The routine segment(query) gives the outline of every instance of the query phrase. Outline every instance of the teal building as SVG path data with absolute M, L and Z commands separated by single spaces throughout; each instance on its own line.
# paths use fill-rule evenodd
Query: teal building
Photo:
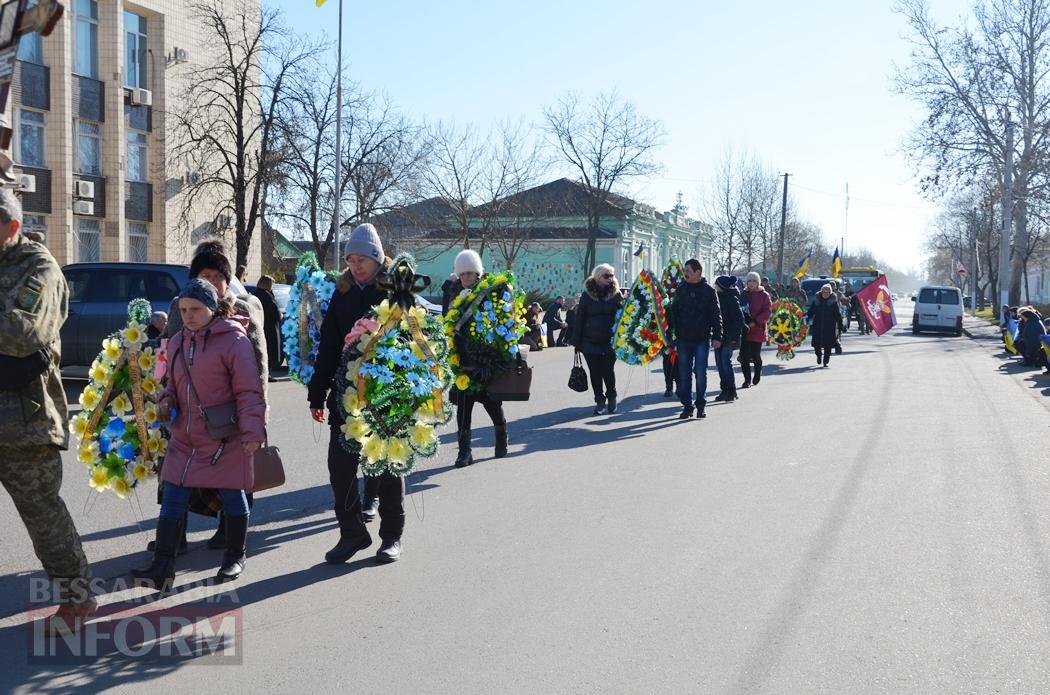
M 549 295 L 577 296 L 591 268 L 584 268 L 591 189 L 577 182 L 560 179 L 457 214 L 455 207 L 435 197 L 373 219 L 390 250 L 412 252 L 419 264 L 419 272 L 432 276 L 436 288 L 452 273 L 454 257 L 467 245 L 482 255 L 487 271 L 514 270 L 522 289 Z M 610 195 L 599 218 L 599 232 L 596 250 L 597 263 L 611 263 L 623 288 L 629 285 L 643 268 L 659 274 L 673 256 L 682 261 L 695 257 L 708 269 L 711 255 L 712 231 L 708 224 L 688 217 L 681 203 L 664 213 L 649 205 L 616 194 Z

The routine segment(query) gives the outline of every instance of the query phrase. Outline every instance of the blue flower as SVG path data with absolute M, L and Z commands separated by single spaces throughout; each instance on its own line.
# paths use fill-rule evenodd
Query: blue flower
M 114 418 L 107 424 L 102 433 L 105 436 L 114 439 L 118 439 L 126 433 L 126 426 L 122 418 Z
M 112 439 L 104 434 L 99 436 L 99 450 L 101 454 L 107 454 L 111 450 L 112 446 Z
M 517 344 L 513 344 L 508 348 L 508 352 L 513 355 L 516 355 L 519 351 L 518 345 Z
M 509 291 L 504 291 L 502 295 L 502 299 L 506 302 L 510 302 L 512 299 L 512 297 Z
M 122 442 L 118 449 L 118 452 L 121 457 L 129 461 L 135 459 L 135 449 L 129 442 Z
M 482 306 L 484 310 L 488 311 L 492 309 L 493 305 L 491 301 L 489 300 L 490 301 L 485 301 Z

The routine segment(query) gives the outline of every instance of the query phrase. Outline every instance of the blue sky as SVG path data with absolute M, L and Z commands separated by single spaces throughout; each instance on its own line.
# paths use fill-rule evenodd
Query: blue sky
M 823 228 L 828 245 L 838 245 L 847 224 L 844 189 L 850 187 L 847 248 L 861 244 L 897 267 L 915 267 L 922 261 L 921 241 L 938 207 L 919 196 L 913 170 L 899 149 L 904 135 L 923 117 L 920 109 L 892 89 L 893 64 L 906 62 L 905 24 L 887 0 L 724 3 L 678 0 L 489 2 L 396 0 L 378 3 L 344 0 L 344 55 L 349 66 L 348 78 L 388 94 L 405 112 L 417 119 L 450 119 L 487 125 L 507 116 L 540 123 L 542 107 L 571 89 L 586 95 L 615 88 L 645 114 L 662 122 L 668 134 L 657 156 L 665 168 L 658 177 L 630 182 L 626 192 L 661 209 L 670 208 L 679 189 L 695 213 L 725 149 L 753 154 L 777 171 L 792 173 L 790 184 L 803 216 Z M 279 0 L 268 4 L 281 7 L 296 31 L 336 36 L 338 0 L 315 9 L 313 0 Z M 942 22 L 967 14 L 968 3 L 958 0 L 931 0 L 932 13 Z

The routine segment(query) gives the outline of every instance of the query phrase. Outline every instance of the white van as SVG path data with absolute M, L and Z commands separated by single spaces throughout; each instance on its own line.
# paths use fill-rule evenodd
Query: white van
M 918 334 L 921 330 L 938 331 L 949 331 L 958 336 L 962 335 L 963 299 L 959 288 L 951 286 L 923 286 L 918 291 L 914 299 L 915 303 L 912 330 L 913 334 Z

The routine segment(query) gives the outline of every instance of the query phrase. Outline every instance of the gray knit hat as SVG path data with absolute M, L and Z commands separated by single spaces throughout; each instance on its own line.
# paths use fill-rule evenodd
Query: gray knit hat
M 194 278 L 183 288 L 179 295 L 179 299 L 184 298 L 188 298 L 196 300 L 205 305 L 209 310 L 213 312 L 217 309 L 218 303 L 218 297 L 214 286 L 207 282 L 197 278 Z
M 353 254 L 369 257 L 381 264 L 386 259 L 381 239 L 375 227 L 369 223 L 364 223 L 355 228 L 343 247 L 344 257 Z

